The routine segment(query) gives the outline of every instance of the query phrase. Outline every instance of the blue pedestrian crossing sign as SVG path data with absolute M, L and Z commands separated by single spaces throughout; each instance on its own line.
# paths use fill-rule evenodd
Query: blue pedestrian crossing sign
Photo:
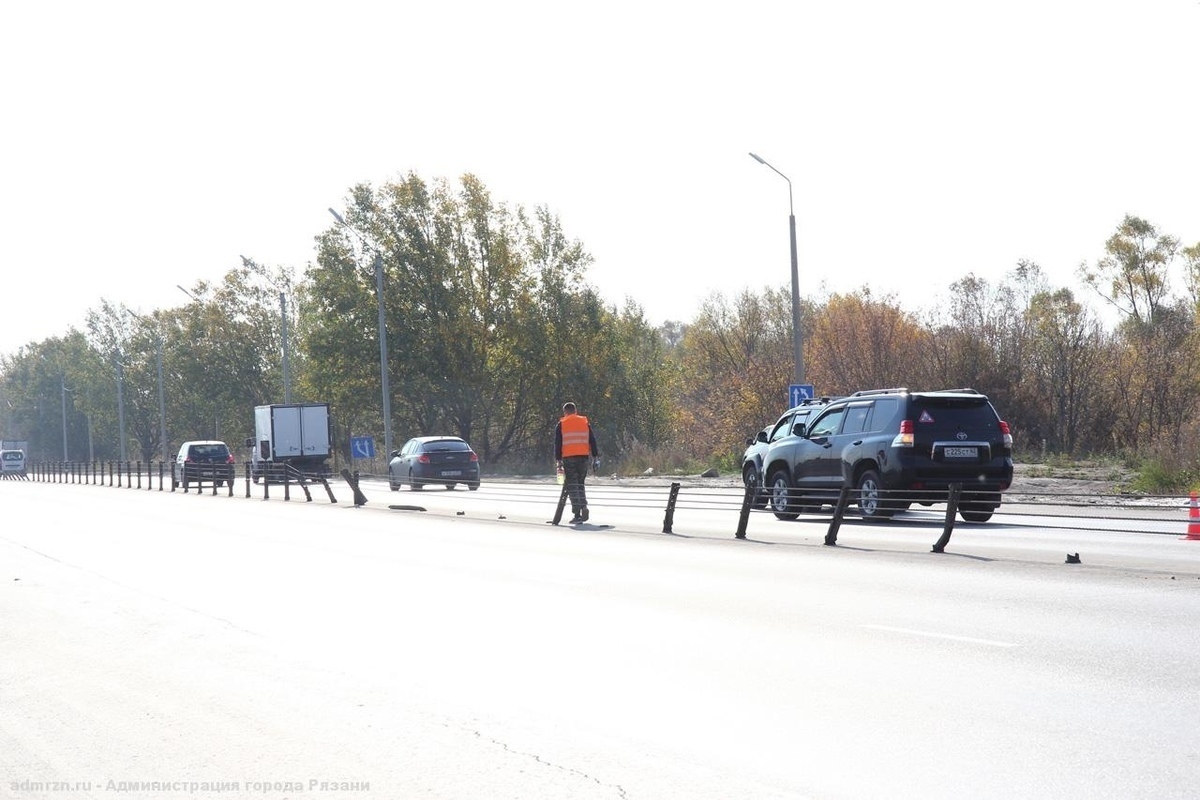
M 353 458 L 366 459 L 371 459 L 375 457 L 375 449 L 373 437 L 351 437 L 351 454 Z
M 815 397 L 814 386 L 811 384 L 789 384 L 789 406 L 794 407 L 799 405 L 805 400 Z

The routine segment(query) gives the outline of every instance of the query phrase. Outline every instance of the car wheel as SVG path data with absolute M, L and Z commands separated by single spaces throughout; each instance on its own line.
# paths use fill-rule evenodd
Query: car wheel
M 963 520 L 968 522 L 983 523 L 988 522 L 993 515 L 995 509 L 985 506 L 970 505 L 972 506 L 959 506 L 959 514 Z
M 456 484 L 452 482 L 445 484 L 445 489 L 449 490 L 453 490 L 455 488 Z
M 778 469 L 769 477 L 769 491 L 767 502 L 772 512 L 781 520 L 794 520 L 799 516 L 792 486 L 787 473 L 785 469 Z
M 468 483 L 468 489 L 471 491 L 476 491 L 481 487 L 479 482 Z
M 884 502 L 884 493 L 881 487 L 879 476 L 874 470 L 865 470 L 859 477 L 856 488 L 857 494 L 857 503 L 860 513 L 865 519 L 884 520 L 888 519 L 895 513 L 893 508 Z
M 410 490 L 417 491 L 423 490 L 424 484 L 414 479 L 411 470 L 409 472 L 409 477 L 408 481 L 410 486 Z
M 760 478 L 758 470 L 756 466 L 753 462 L 748 462 L 743 469 L 743 481 L 745 489 L 752 490 L 751 504 L 752 508 L 759 509 L 765 508 L 767 504 L 766 498 L 760 484 Z

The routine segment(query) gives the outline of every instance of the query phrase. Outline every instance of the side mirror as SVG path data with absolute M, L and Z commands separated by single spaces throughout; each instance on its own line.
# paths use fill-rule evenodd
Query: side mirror
M 806 436 L 806 425 L 802 422 L 797 422 L 793 427 L 792 431 L 793 435 L 800 437 Z
M 756 441 L 760 443 L 767 443 L 768 439 L 768 434 L 764 431 L 760 430 L 756 437 Z
M 255 441 L 253 437 L 249 438 L 246 438 L 243 445 L 247 448 L 251 448 L 255 446 Z

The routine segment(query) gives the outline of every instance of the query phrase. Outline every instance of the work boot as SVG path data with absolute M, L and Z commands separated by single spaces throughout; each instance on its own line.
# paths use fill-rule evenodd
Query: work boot
M 580 516 L 581 521 L 587 521 L 589 518 L 589 509 L 585 506 L 582 510 Z

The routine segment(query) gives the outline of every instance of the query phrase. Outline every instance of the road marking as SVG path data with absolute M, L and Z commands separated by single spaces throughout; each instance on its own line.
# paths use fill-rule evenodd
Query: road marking
M 900 633 L 926 637 L 943 639 L 989 646 L 1009 648 L 1018 646 L 1016 643 L 1012 643 L 986 639 L 953 635 L 905 628 L 870 624 L 864 624 L 859 627 L 896 633 Z

